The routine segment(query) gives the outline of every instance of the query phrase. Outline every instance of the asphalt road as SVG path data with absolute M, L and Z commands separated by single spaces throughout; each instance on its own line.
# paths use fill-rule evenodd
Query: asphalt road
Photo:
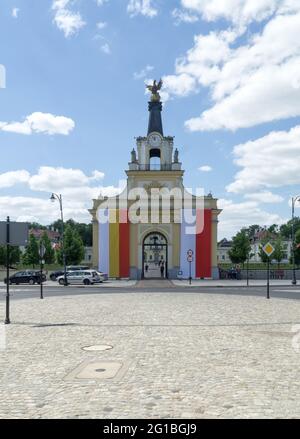
M 267 293 L 266 287 L 178 287 L 172 286 L 167 288 L 139 287 L 105 287 L 105 285 L 97 286 L 75 286 L 63 287 L 54 285 L 52 286 L 44 286 L 43 290 L 44 298 L 50 297 L 76 295 L 91 295 L 114 294 L 128 293 L 129 294 L 142 292 L 153 293 L 164 293 L 168 294 L 189 293 L 199 294 L 203 293 L 208 294 L 215 294 L 253 296 L 258 296 L 265 297 Z M 25 299 L 30 298 L 40 298 L 40 286 L 34 286 L 20 285 L 10 287 L 11 300 Z M 274 286 L 270 287 L 270 291 L 271 297 L 289 299 L 300 300 L 300 285 L 298 286 Z M 5 300 L 6 292 L 6 285 L 0 285 L 0 301 Z

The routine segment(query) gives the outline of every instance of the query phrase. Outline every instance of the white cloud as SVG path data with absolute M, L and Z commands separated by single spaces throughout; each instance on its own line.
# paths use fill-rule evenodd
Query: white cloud
M 97 5 L 99 6 L 103 6 L 104 4 L 109 2 L 109 0 L 95 0 L 97 1 Z
M 58 28 L 63 31 L 66 38 L 67 38 L 77 33 L 80 29 L 86 25 L 79 12 L 74 12 L 69 9 L 70 4 L 70 0 L 53 0 L 52 8 L 55 12 L 54 18 L 54 22 Z
M 246 194 L 244 196 L 245 198 L 260 203 L 268 204 L 279 203 L 284 201 L 283 197 L 277 194 L 275 194 L 269 191 L 265 191 L 263 192 L 252 193 Z
M 243 169 L 236 174 L 234 182 L 228 185 L 227 191 L 235 193 L 247 193 L 265 188 L 278 187 L 288 185 L 300 185 L 300 126 L 296 126 L 289 131 L 283 131 L 273 132 L 259 139 L 235 146 L 233 153 L 235 158 L 234 163 Z
M 26 183 L 29 181 L 30 175 L 28 171 L 24 170 L 19 170 L 17 171 L 12 171 L 1 174 L 0 175 L 0 189 L 14 186 L 17 184 L 22 183 Z
M 282 224 L 288 220 L 280 217 L 279 215 L 270 213 L 260 208 L 258 202 L 250 201 L 239 203 L 234 203 L 232 200 L 220 199 L 217 206 L 223 210 L 219 217 L 218 239 L 226 238 L 230 238 L 236 234 L 241 228 L 249 226 L 253 224 L 262 224 L 267 226 L 274 224 Z
M 0 122 L 0 131 L 3 131 L 29 135 L 35 133 L 39 133 L 52 135 L 56 134 L 65 135 L 69 135 L 74 128 L 75 124 L 73 120 L 64 116 L 56 116 L 52 114 L 48 113 L 35 112 L 25 118 L 24 122 Z
M 20 10 L 19 8 L 14 7 L 12 10 L 12 17 L 14 18 L 18 18 L 18 17 Z
M 209 21 L 216 21 L 220 19 L 225 19 L 237 25 L 248 24 L 253 21 L 261 21 L 271 16 L 281 4 L 286 2 L 282 0 L 208 0 L 181 0 L 182 7 L 187 9 L 187 10 L 199 13 L 204 20 Z
M 97 28 L 100 30 L 105 28 L 106 26 L 107 28 L 107 23 L 105 22 L 98 22 L 97 24 Z
M 198 170 L 202 172 L 210 172 L 212 171 L 212 167 L 208 165 L 205 165 L 198 168 Z
M 0 196 L 0 211 L 5 212 L 6 215 L 10 215 L 13 220 L 24 221 L 37 221 L 47 225 L 59 217 L 59 207 L 51 204 L 49 199 L 52 192 L 62 193 L 63 201 L 64 214 L 66 219 L 72 218 L 78 221 L 90 222 L 91 217 L 87 209 L 92 208 L 92 199 L 96 199 L 100 196 L 114 196 L 121 192 L 124 185 L 121 181 L 118 187 L 112 186 L 104 186 L 96 183 L 104 178 L 103 172 L 96 170 L 89 176 L 79 169 L 58 168 L 48 167 L 45 166 L 40 168 L 36 174 L 30 175 L 29 171 L 21 170 L 0 174 L 0 188 L 12 187 L 17 184 L 21 184 L 32 191 L 32 195 L 26 197 L 10 196 Z M 36 192 L 45 193 L 44 197 L 37 197 Z
M 131 17 L 133 17 L 137 15 L 141 15 L 146 16 L 152 18 L 158 14 L 158 13 L 157 9 L 153 7 L 153 1 L 151 0 L 129 0 L 128 7 L 127 5 L 127 10 Z
M 171 14 L 172 16 L 175 20 L 175 24 L 178 25 L 183 22 L 184 23 L 194 23 L 198 21 L 199 19 L 199 17 L 195 14 L 181 10 L 177 8 L 175 8 L 172 12 Z
M 184 73 L 179 75 L 169 75 L 163 77 L 163 88 L 161 94 L 163 100 L 166 101 L 173 96 L 177 96 L 184 97 L 189 95 L 195 91 L 197 87 L 197 83 L 195 79 L 191 76 Z
M 111 49 L 109 44 L 108 43 L 104 43 L 106 44 L 103 44 L 100 48 L 101 51 L 106 54 L 110 54 L 111 53 Z
M 222 129 L 236 130 L 240 128 L 250 127 L 263 123 L 300 116 L 300 2 L 286 1 L 245 1 L 211 2 L 186 0 L 182 5 L 201 13 L 205 19 L 217 19 L 228 15 L 231 21 L 239 20 L 240 15 L 244 13 L 246 22 L 253 19 L 259 20 L 266 15 L 269 19 L 260 32 L 254 35 L 248 34 L 244 43 L 237 45 L 241 30 L 235 27 L 226 31 L 213 31 L 206 35 L 195 35 L 194 45 L 184 56 L 176 60 L 174 77 L 181 78 L 183 74 L 192 85 L 188 93 L 196 93 L 201 87 L 208 87 L 212 101 L 212 106 L 204 111 L 199 117 L 194 117 L 186 122 L 186 127 L 192 131 L 202 131 Z M 174 95 L 181 96 L 174 91 Z
M 140 71 L 139 72 L 135 72 L 134 75 L 133 74 L 135 80 L 137 80 L 142 79 L 146 77 L 148 73 L 154 69 L 154 67 L 150 65 L 148 65 Z
M 54 192 L 58 190 L 69 188 L 75 189 L 73 188 L 83 187 L 87 185 L 92 181 L 96 181 L 100 180 L 104 178 L 104 174 L 99 171 L 95 170 L 90 178 L 84 172 L 79 169 L 65 168 L 60 167 L 56 168 L 52 167 L 42 166 L 36 175 L 31 176 L 28 183 L 31 190 L 39 191 L 43 191 Z

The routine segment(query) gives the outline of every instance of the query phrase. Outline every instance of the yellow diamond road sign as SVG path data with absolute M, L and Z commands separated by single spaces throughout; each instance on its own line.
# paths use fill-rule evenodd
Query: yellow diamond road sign
M 271 243 L 267 243 L 263 248 L 263 250 L 268 257 L 269 255 L 269 257 L 274 253 L 275 249 L 272 245 Z

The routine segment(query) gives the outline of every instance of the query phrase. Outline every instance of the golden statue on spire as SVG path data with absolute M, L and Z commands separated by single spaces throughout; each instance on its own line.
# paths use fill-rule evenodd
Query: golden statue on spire
M 154 102 L 160 102 L 161 97 L 159 93 L 163 85 L 163 82 L 161 78 L 159 82 L 158 85 L 156 80 L 154 80 L 153 85 L 146 85 L 146 87 L 151 93 L 151 101 Z

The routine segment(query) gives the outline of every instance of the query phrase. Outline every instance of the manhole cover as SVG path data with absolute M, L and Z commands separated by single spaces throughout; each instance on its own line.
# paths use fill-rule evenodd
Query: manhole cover
M 128 366 L 118 361 L 106 361 L 104 362 L 86 362 L 80 365 L 65 378 L 66 380 L 83 379 L 98 380 L 107 379 L 120 378 L 124 375 L 126 371 Z
M 92 346 L 83 347 L 82 349 L 86 351 L 93 351 L 91 352 L 98 351 L 104 351 L 109 350 L 113 348 L 113 346 L 109 345 L 90 345 Z

